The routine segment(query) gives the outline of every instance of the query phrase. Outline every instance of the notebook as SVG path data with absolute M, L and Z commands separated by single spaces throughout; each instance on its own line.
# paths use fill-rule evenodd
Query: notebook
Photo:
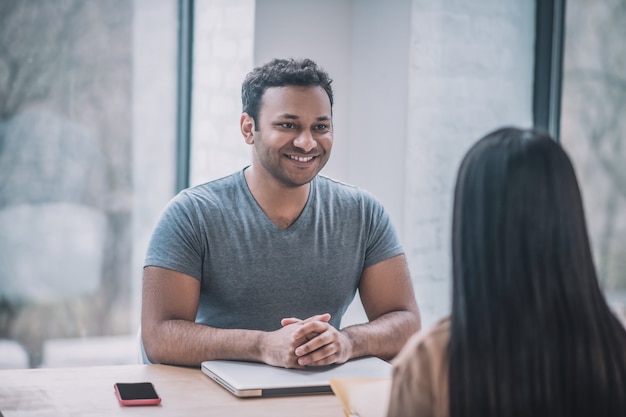
M 204 373 L 234 395 L 240 397 L 271 397 L 295 395 L 320 394 L 328 394 L 333 392 L 330 385 L 330 378 L 391 378 L 391 364 L 376 357 L 365 357 L 351 360 L 343 364 L 301 369 L 287 369 L 260 363 L 240 361 L 215 360 L 203 362 L 201 368 Z

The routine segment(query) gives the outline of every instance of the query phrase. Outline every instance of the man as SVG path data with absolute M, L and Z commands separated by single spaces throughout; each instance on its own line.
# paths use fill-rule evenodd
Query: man
M 311 60 L 280 60 L 276 59 L 248 73 L 242 87 L 243 111 L 239 124 L 244 139 L 253 149 L 252 165 L 232 175 L 183 191 L 169 203 L 157 225 L 149 246 L 143 280 L 142 338 L 148 359 L 153 362 L 198 366 L 203 360 L 220 359 L 251 360 L 288 368 L 326 365 L 368 355 L 391 359 L 420 327 L 420 318 L 404 254 L 384 209 L 371 195 L 360 189 L 317 175 L 328 160 L 333 143 L 331 78 Z M 341 318 L 358 289 L 369 323 L 339 329 Z

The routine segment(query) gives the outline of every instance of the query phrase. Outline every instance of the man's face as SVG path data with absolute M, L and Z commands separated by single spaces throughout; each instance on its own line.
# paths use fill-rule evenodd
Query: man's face
M 333 140 L 330 99 L 322 87 L 285 86 L 266 89 L 262 99 L 256 129 L 253 133 L 254 146 L 253 163 L 283 185 L 290 187 L 296 187 L 309 183 L 326 164 L 330 156 Z

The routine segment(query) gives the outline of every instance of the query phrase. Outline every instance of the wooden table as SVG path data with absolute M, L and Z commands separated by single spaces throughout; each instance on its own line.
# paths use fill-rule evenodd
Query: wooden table
M 0 371 L 0 411 L 3 417 L 106 417 L 119 415 L 130 416 L 175 416 L 188 417 L 201 416 L 205 417 L 218 416 L 234 417 L 251 416 L 344 417 L 339 399 L 332 394 L 270 398 L 240 399 L 231 394 L 197 369 L 160 365 L 128 365 L 117 366 L 6 370 Z M 114 393 L 113 385 L 117 382 L 138 382 L 151 381 L 162 399 L 160 406 L 126 407 L 120 406 Z

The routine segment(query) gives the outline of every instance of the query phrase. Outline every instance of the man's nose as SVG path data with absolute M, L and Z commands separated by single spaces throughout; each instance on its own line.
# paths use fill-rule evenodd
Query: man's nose
M 294 140 L 294 145 L 305 152 L 309 152 L 317 146 L 317 143 L 310 131 L 306 130 L 300 133 Z

